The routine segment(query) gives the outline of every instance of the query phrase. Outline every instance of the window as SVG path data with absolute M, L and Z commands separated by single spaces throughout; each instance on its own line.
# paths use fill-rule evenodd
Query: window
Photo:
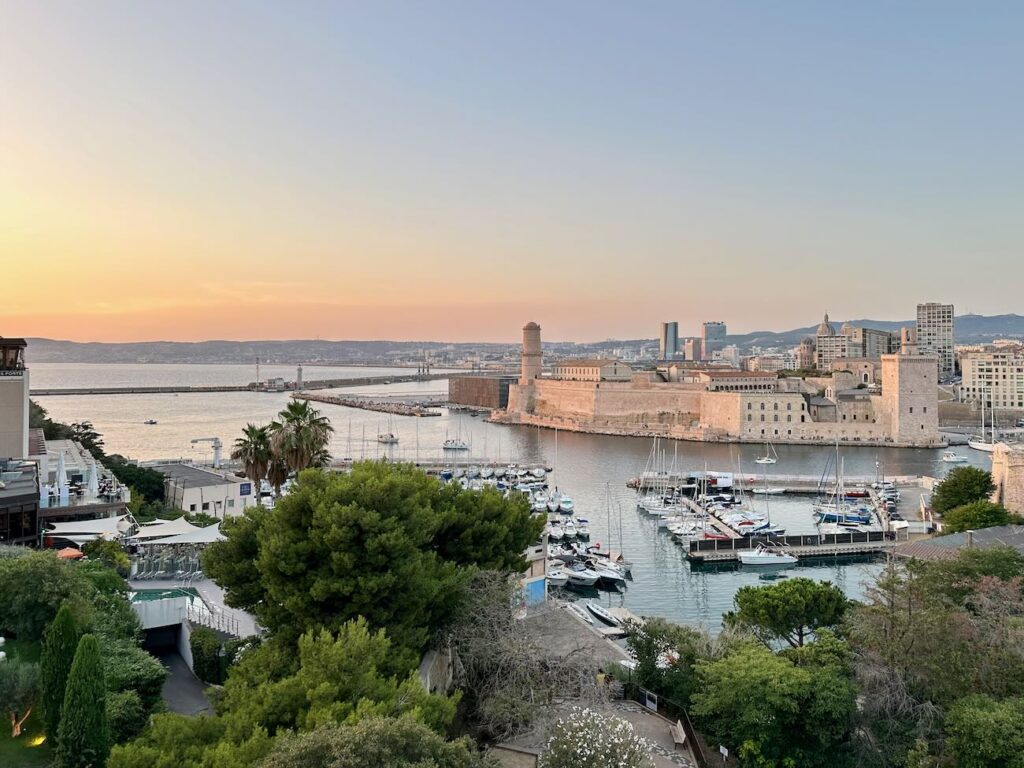
M 228 499 L 227 502 L 227 507 L 230 508 L 234 508 L 235 503 L 235 499 Z
M 779 420 L 779 416 L 777 414 L 773 416 L 773 420 L 776 422 L 780 421 Z
M 912 406 L 909 409 L 909 413 L 912 414 L 914 410 Z
M 205 511 L 204 512 L 208 511 L 210 506 L 209 502 L 203 502 L 202 505 L 202 511 Z
M 792 409 L 792 403 L 787 403 L 786 406 L 787 407 L 787 411 L 791 411 Z
M 787 422 L 791 422 L 792 421 L 792 417 L 791 415 L 787 415 L 786 420 L 787 418 Z
M 750 414 L 747 415 L 747 420 L 748 422 L 752 420 L 752 415 Z
M 191 504 L 189 508 L 190 513 L 191 512 L 195 512 L 196 510 L 196 506 L 195 504 Z
M 761 422 L 764 422 L 765 420 L 765 415 L 763 414 L 762 413 L 760 418 Z
M 762 411 L 765 410 L 765 403 L 763 402 L 760 403 L 760 408 Z
M 800 419 L 802 424 L 803 423 L 805 422 L 805 416 L 803 415 L 801 415 Z
M 752 404 L 753 403 L 749 402 L 747 404 L 747 410 L 752 410 Z

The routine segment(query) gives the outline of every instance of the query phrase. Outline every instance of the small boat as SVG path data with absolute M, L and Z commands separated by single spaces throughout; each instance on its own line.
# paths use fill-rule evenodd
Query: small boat
M 575 538 L 577 535 L 577 530 L 575 525 L 571 519 L 568 519 L 562 526 L 565 538 Z
M 377 438 L 377 442 L 383 444 L 391 445 L 399 443 L 399 438 L 391 432 L 378 434 Z
M 759 545 L 752 551 L 744 551 L 739 553 L 739 557 L 742 564 L 753 566 L 768 566 L 791 565 L 797 563 L 797 559 L 795 556 Z
M 469 446 L 465 441 L 458 439 L 447 439 L 442 443 L 443 450 L 454 451 L 469 451 Z
M 590 535 L 589 522 L 586 518 L 576 518 L 576 527 L 577 537 L 589 539 Z
M 158 423 L 156 420 L 152 419 L 148 419 L 143 422 L 146 425 L 157 425 Z
M 600 563 L 594 563 L 590 566 L 593 571 L 597 573 L 600 582 L 614 586 L 621 584 L 625 584 L 626 580 L 625 575 L 617 569 Z
M 753 488 L 751 493 L 758 495 L 779 495 L 787 493 L 787 488 L 783 487 L 768 487 L 766 488 Z
M 560 494 L 556 491 L 554 494 L 550 495 L 546 503 L 546 506 L 549 512 L 554 513 L 558 513 L 560 506 Z
M 495 477 L 500 479 L 506 477 L 506 469 L 503 467 L 496 467 L 493 471 Z
M 483 479 L 491 479 L 494 475 L 494 470 L 489 467 L 485 467 L 480 470 L 480 477 Z
M 566 585 L 569 579 L 568 574 L 560 568 L 556 568 L 548 571 L 546 575 L 546 579 L 548 586 L 555 587 L 561 587 Z
M 540 467 L 536 467 L 529 470 L 529 474 L 538 479 L 542 479 L 546 473 L 544 469 Z
M 572 514 L 574 509 L 574 502 L 570 497 L 563 495 L 559 497 L 558 507 L 558 511 L 563 514 Z
M 770 442 L 766 442 L 766 448 L 765 455 L 755 460 L 755 463 L 761 465 L 772 465 L 777 463 L 778 459 L 776 451 Z
M 548 534 L 549 539 L 554 540 L 561 540 L 564 536 L 564 532 L 562 526 L 556 522 L 549 525 Z
M 587 611 L 575 602 L 569 602 L 566 606 L 568 610 L 576 615 L 580 619 L 589 624 L 593 625 L 593 619 Z
M 957 454 L 955 452 L 946 450 L 942 455 L 941 460 L 947 463 L 963 463 L 968 462 L 968 458 L 965 456 Z
M 594 586 L 600 578 L 598 573 L 580 564 L 571 566 L 567 572 L 570 584 L 581 586 Z
M 603 622 L 611 626 L 617 627 L 621 626 L 621 622 L 613 615 L 600 605 L 589 600 L 586 607 L 592 614 Z

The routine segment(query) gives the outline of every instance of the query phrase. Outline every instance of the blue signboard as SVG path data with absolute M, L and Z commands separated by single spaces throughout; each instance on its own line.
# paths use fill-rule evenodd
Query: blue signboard
M 240 496 L 248 496 L 252 494 L 252 483 L 240 483 Z

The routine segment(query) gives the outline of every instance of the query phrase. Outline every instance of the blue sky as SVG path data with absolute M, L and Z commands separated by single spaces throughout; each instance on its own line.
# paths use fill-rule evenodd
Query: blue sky
M 0 2 L 0 141 L 10 154 L 0 166 L 0 258 L 12 264 L 26 291 L 0 311 L 4 333 L 90 338 L 292 337 L 514 339 L 525 319 L 537 319 L 557 339 L 652 336 L 659 320 L 678 319 L 683 333 L 696 333 L 703 318 L 723 318 L 737 331 L 812 324 L 827 310 L 834 317 L 911 318 L 918 300 L 953 301 L 959 312 L 1022 312 L 1024 180 L 1024 7 L 1019 4 L 879 3 L 287 3 Z M 81 281 L 99 274 L 117 297 L 84 295 Z

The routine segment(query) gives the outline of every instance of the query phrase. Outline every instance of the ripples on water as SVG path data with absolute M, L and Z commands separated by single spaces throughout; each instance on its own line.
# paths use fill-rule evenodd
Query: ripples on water
M 609 521 L 614 532 L 610 544 L 618 550 L 620 509 L 622 549 L 634 564 L 633 579 L 623 593 L 599 592 L 602 603 L 625 606 L 640 615 L 656 615 L 680 622 L 717 629 L 739 586 L 766 584 L 765 574 L 733 564 L 690 568 L 682 549 L 656 528 L 656 521 L 635 509 L 635 494 L 624 486 L 628 479 L 642 471 L 652 448 L 649 439 L 558 432 L 548 430 L 487 424 L 481 418 L 454 413 L 432 418 L 401 417 L 317 403 L 336 429 L 330 449 L 336 457 L 424 460 L 441 455 L 440 446 L 445 437 L 460 435 L 472 444 L 469 460 L 487 457 L 503 461 L 545 462 L 556 467 L 553 482 L 576 500 L 576 516 L 591 520 L 591 541 L 609 545 Z M 229 446 L 247 422 L 266 423 L 289 401 L 287 394 L 241 392 L 209 394 L 97 396 L 68 396 L 39 398 L 54 418 L 63 421 L 91 420 L 105 436 L 108 450 L 141 459 L 181 457 L 199 460 L 210 458 L 208 445 L 191 446 L 191 438 L 218 436 Z M 84 366 L 68 366 L 66 371 L 50 370 L 31 374 L 33 386 L 118 386 L 169 383 L 245 383 L 239 373 L 256 369 L 246 366 Z M 842 448 L 847 475 L 874 476 L 877 464 L 888 475 L 943 475 L 951 466 L 940 462 L 940 450 Z M 738 460 L 745 476 L 765 469 L 752 463 L 764 446 L 666 442 L 670 462 L 674 451 L 679 468 L 736 471 Z M 850 597 L 858 598 L 880 567 L 879 562 L 845 561 L 813 561 L 782 572 L 785 576 L 804 576 L 836 582 Z M 779 463 L 767 468 L 769 474 L 820 474 L 833 448 L 778 445 Z M 784 524 L 790 534 L 814 532 L 809 496 L 771 499 L 772 520 Z M 438 394 L 446 391 L 445 381 L 344 389 L 347 394 Z M 331 377 L 376 375 L 372 368 L 334 369 Z M 393 431 L 402 441 L 392 449 L 376 443 L 377 433 Z M 261 375 L 294 378 L 294 368 L 261 367 Z M 973 464 L 987 468 L 986 456 L 963 447 Z M 117 369 L 108 382 L 102 375 L 105 368 Z M 155 427 L 142 424 L 151 417 L 159 422 Z M 318 369 L 305 368 L 307 380 Z M 380 374 L 407 372 L 378 369 Z M 174 367 L 173 378 L 165 370 Z

